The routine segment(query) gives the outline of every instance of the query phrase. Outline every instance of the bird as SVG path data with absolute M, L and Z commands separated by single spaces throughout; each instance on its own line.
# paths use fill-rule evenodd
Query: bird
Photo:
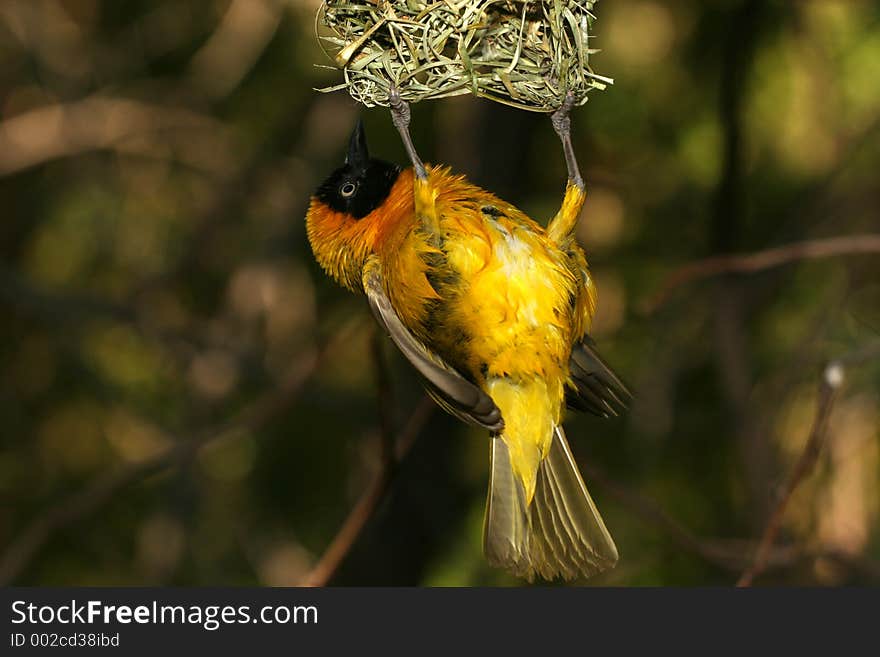
M 307 236 L 316 260 L 328 275 L 348 290 L 365 295 L 376 320 L 419 374 L 429 395 L 446 411 L 467 422 L 490 431 L 490 477 L 483 532 L 483 550 L 488 563 L 529 581 L 587 578 L 615 566 L 618 550 L 582 479 L 561 425 L 566 407 L 608 417 L 623 411 L 632 395 L 599 354 L 588 332 L 598 299 L 585 255 L 574 234 L 586 193 L 570 141 L 569 101 L 553 115 L 553 125 L 562 141 L 569 177 L 560 209 L 545 228 L 514 206 L 441 165 L 425 165 L 416 153 L 409 134 L 409 108 L 399 97 L 391 96 L 392 116 L 413 166 L 406 168 L 370 156 L 361 119 L 351 134 L 345 161 L 322 182 L 311 198 L 306 217 Z

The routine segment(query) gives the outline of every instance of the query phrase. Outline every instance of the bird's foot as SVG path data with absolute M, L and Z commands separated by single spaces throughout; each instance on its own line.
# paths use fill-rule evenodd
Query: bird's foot
M 565 99 L 561 107 L 557 111 L 552 114 L 551 119 L 554 129 L 562 142 L 568 173 L 569 180 L 580 189 L 584 190 L 584 182 L 580 173 L 571 140 L 571 129 L 570 112 L 575 102 L 574 94 L 570 91 L 566 95 Z
M 416 151 L 411 138 L 409 130 L 411 115 L 409 104 L 402 100 L 399 91 L 396 87 L 392 87 L 389 94 L 389 104 L 392 116 L 392 122 L 399 133 L 403 142 L 406 152 L 410 159 L 414 169 L 416 177 L 421 180 L 427 180 L 427 174 L 423 163 Z

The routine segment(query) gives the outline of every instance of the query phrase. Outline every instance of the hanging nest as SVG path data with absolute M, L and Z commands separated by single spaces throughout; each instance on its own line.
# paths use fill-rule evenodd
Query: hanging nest
M 318 37 L 344 75 L 345 82 L 320 91 L 347 89 L 354 99 L 367 106 L 388 105 L 390 91 L 395 85 L 404 101 L 415 102 L 470 93 L 525 110 L 543 112 L 556 111 L 571 90 L 577 105 L 585 103 L 590 89 L 602 89 L 613 80 L 593 73 L 589 65 L 591 29 L 595 18 L 592 13 L 596 0 L 324 0 L 317 16 Z

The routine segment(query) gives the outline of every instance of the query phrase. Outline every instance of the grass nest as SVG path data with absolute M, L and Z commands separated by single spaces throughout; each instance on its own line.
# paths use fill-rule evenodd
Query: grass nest
M 521 109 L 549 113 L 560 107 L 569 91 L 573 93 L 576 105 L 584 104 L 591 89 L 602 89 L 613 81 L 591 71 L 588 58 L 597 51 L 590 47 L 595 0 L 324 0 L 317 14 L 316 30 L 321 44 L 344 74 L 344 82 L 320 91 L 347 89 L 353 98 L 367 106 L 387 106 L 391 89 L 396 86 L 402 99 L 411 103 L 469 93 Z

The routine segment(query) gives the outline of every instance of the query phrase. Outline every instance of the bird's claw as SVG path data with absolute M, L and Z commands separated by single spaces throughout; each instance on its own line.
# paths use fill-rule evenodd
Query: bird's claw
M 566 95 L 562 105 L 552 114 L 551 119 L 554 128 L 558 135 L 563 139 L 570 136 L 570 112 L 573 107 L 575 102 L 574 93 L 570 90 Z
M 391 110 L 393 123 L 399 129 L 408 129 L 411 118 L 411 112 L 408 104 L 402 100 L 399 90 L 396 86 L 392 86 L 389 92 L 389 106 Z

